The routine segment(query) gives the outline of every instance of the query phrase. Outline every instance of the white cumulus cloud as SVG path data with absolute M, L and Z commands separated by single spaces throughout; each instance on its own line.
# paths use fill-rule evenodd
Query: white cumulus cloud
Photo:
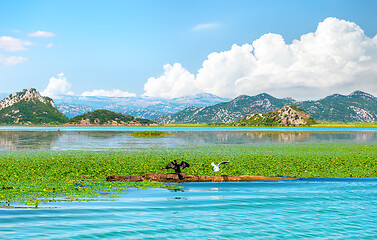
M 50 43 L 46 45 L 46 48 L 52 48 L 53 47 L 53 43 Z
M 7 57 L 3 55 L 0 54 L 0 63 L 6 66 L 11 66 L 27 61 L 27 58 L 26 58 L 19 56 L 13 56 Z
M 31 44 L 30 42 L 8 36 L 1 36 L 0 39 L 0 50 L 3 50 L 12 52 L 23 51 L 27 50 L 26 47 L 26 46 L 30 46 Z
M 56 76 L 58 77 L 51 77 L 49 80 L 48 86 L 40 93 L 44 96 L 47 96 L 53 98 L 59 97 L 59 95 L 73 95 L 73 93 L 74 92 L 70 91 L 71 85 L 67 80 L 63 73 L 60 73 Z
M 228 51 L 210 53 L 195 76 L 190 73 L 179 64 L 174 64 L 182 75 L 187 76 L 183 81 L 180 74 L 171 74 L 172 66 L 166 65 L 164 75 L 158 78 L 150 78 L 144 87 L 146 94 L 163 97 L 176 97 L 185 95 L 189 93 L 202 91 L 225 97 L 235 97 L 241 94 L 253 95 L 266 92 L 278 97 L 285 97 L 289 96 L 299 99 L 308 99 L 319 98 L 334 93 L 349 93 L 355 90 L 363 90 L 377 95 L 377 35 L 372 38 L 367 37 L 361 28 L 355 23 L 335 18 L 328 18 L 318 24 L 316 31 L 302 35 L 300 39 L 294 40 L 291 44 L 287 44 L 281 35 L 269 33 L 262 36 L 250 44 L 245 44 L 241 46 L 235 45 Z M 175 88 L 175 84 L 185 85 L 185 87 Z
M 54 37 L 55 35 L 55 34 L 51 32 L 41 31 L 35 31 L 37 32 L 29 33 L 28 36 L 31 37 Z
M 194 84 L 195 76 L 185 69 L 178 62 L 173 65 L 167 64 L 163 66 L 164 70 L 164 74 L 158 78 L 150 77 L 144 87 L 145 92 L 144 95 L 147 96 L 167 98 L 173 98 L 185 95 L 190 95 L 195 94 L 201 92 Z
M 201 69 L 199 69 L 196 79 L 192 84 L 196 85 L 205 92 L 212 93 L 221 96 L 232 96 L 237 87 L 235 83 L 244 79 L 245 77 L 250 75 L 255 69 L 255 58 L 250 53 L 253 48 L 251 45 L 247 44 L 240 46 L 234 44 L 231 49 L 231 50 L 219 53 L 215 52 L 210 54 L 207 60 L 204 61 Z
M 99 89 L 100 90 L 87 91 L 83 92 L 82 95 L 83 96 L 96 96 L 113 97 L 136 97 L 136 94 L 127 92 L 128 91 L 122 91 L 118 89 L 111 90 L 107 90 Z

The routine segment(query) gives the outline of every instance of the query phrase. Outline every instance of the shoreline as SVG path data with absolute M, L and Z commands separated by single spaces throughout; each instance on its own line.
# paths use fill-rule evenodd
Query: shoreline
M 377 122 L 324 122 L 320 122 L 312 125 L 294 126 L 251 126 L 237 126 L 229 125 L 225 123 L 198 123 L 168 124 L 139 125 L 97 125 L 63 124 L 34 124 L 28 125 L 6 124 L 0 124 L 0 127 L 39 127 L 54 128 L 58 127 L 62 128 L 67 127 L 95 127 L 126 128 L 155 128 L 153 127 L 164 128 L 178 127 L 202 128 L 204 127 L 209 128 L 377 128 Z
M 372 133 L 377 132 L 377 127 L 328 127 L 213 127 L 195 126 L 197 127 L 187 126 L 172 126 L 174 127 L 166 126 L 152 126 L 148 127 L 138 126 L 0 126 L 0 132 L 23 131 L 28 131 L 73 132 L 77 132 L 81 131 L 85 132 L 96 131 L 132 132 L 145 131 L 155 131 L 178 132 L 249 132 L 262 132 L 285 133 L 305 132 L 314 133 L 351 133 L 349 132 L 358 133 L 368 132 Z

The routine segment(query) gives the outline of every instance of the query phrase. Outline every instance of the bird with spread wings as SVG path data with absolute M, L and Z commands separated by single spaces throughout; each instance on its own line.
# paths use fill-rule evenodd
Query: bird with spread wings
M 175 159 L 174 162 L 170 162 L 166 167 L 166 169 L 171 169 L 175 170 L 176 175 L 177 174 L 181 174 L 181 170 L 183 170 L 185 168 L 190 166 L 187 162 L 183 161 L 182 160 L 180 164 L 179 165 Z
M 214 168 L 213 171 L 215 172 L 219 172 L 219 169 L 220 165 L 227 163 L 230 163 L 230 161 L 224 161 L 220 162 L 217 166 L 213 161 L 211 164 Z

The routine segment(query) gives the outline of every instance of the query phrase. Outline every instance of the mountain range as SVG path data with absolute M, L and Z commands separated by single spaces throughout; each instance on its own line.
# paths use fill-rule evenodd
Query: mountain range
M 181 111 L 171 115 L 163 117 L 158 117 L 154 120 L 160 123 L 229 123 L 234 122 L 246 117 L 247 115 L 255 112 L 266 113 L 281 108 L 285 105 L 289 105 L 294 104 L 303 109 L 316 120 L 323 121 L 346 122 L 374 122 L 377 118 L 377 98 L 370 94 L 360 91 L 356 91 L 348 95 L 335 94 L 319 100 L 313 101 L 297 101 L 291 98 L 278 99 L 268 94 L 264 93 L 254 96 L 242 95 L 228 102 L 220 103 L 212 106 L 202 107 L 191 106 Z
M 232 100 L 209 94 L 202 94 L 172 99 L 167 99 L 148 97 L 92 97 L 70 96 L 60 96 L 54 101 L 47 97 L 43 97 L 34 89 L 26 89 L 22 92 L 12 94 L 0 101 L 0 121 L 4 123 L 33 122 L 33 123 L 66 122 L 75 116 L 101 109 L 105 109 L 139 118 L 146 118 L 161 123 L 230 123 L 238 121 L 253 113 L 267 113 L 292 104 L 304 110 L 318 121 L 351 122 L 374 122 L 377 118 L 377 98 L 370 94 L 360 91 L 356 91 L 348 95 L 334 94 L 319 100 L 311 101 L 297 101 L 291 98 L 278 99 L 266 93 L 253 96 L 241 95 Z M 30 94 L 34 96 L 33 104 L 29 106 L 30 101 L 23 101 L 25 97 L 30 100 Z M 53 117 L 49 120 L 41 120 L 46 114 Z M 18 112 L 20 108 L 24 109 L 23 114 Z
M 264 93 L 254 96 L 241 95 L 230 101 L 217 104 L 212 106 L 202 107 L 191 106 L 175 114 L 169 116 L 156 118 L 155 121 L 162 123 L 228 123 L 236 121 L 244 117 L 248 114 L 255 112 L 259 112 L 266 113 L 282 107 L 286 105 L 294 104 L 294 100 L 290 99 L 278 99 Z
M 196 106 L 200 107 L 213 105 L 221 102 L 225 102 L 231 99 L 223 98 L 207 93 L 170 99 L 139 96 L 141 97 L 110 97 L 80 96 L 61 95 L 54 99 L 58 109 L 69 118 L 95 110 L 102 109 L 106 109 L 140 118 L 153 119 L 160 116 L 165 116 L 173 114 L 190 106 Z

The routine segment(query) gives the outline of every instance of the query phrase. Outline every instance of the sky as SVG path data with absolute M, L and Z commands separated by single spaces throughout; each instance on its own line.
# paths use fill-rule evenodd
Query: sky
M 227 0 L 173 1 L 169 0 L 107 1 L 62 1 L 20 1 L 1 1 L 0 6 L 0 93 L 9 93 L 32 87 L 53 98 L 57 98 L 61 94 L 84 96 L 146 96 L 172 98 L 206 92 L 230 99 L 242 94 L 253 95 L 265 92 L 277 97 L 291 97 L 299 100 L 318 99 L 334 93 L 348 94 L 356 90 L 362 90 L 377 96 L 377 1 L 301 0 Z

